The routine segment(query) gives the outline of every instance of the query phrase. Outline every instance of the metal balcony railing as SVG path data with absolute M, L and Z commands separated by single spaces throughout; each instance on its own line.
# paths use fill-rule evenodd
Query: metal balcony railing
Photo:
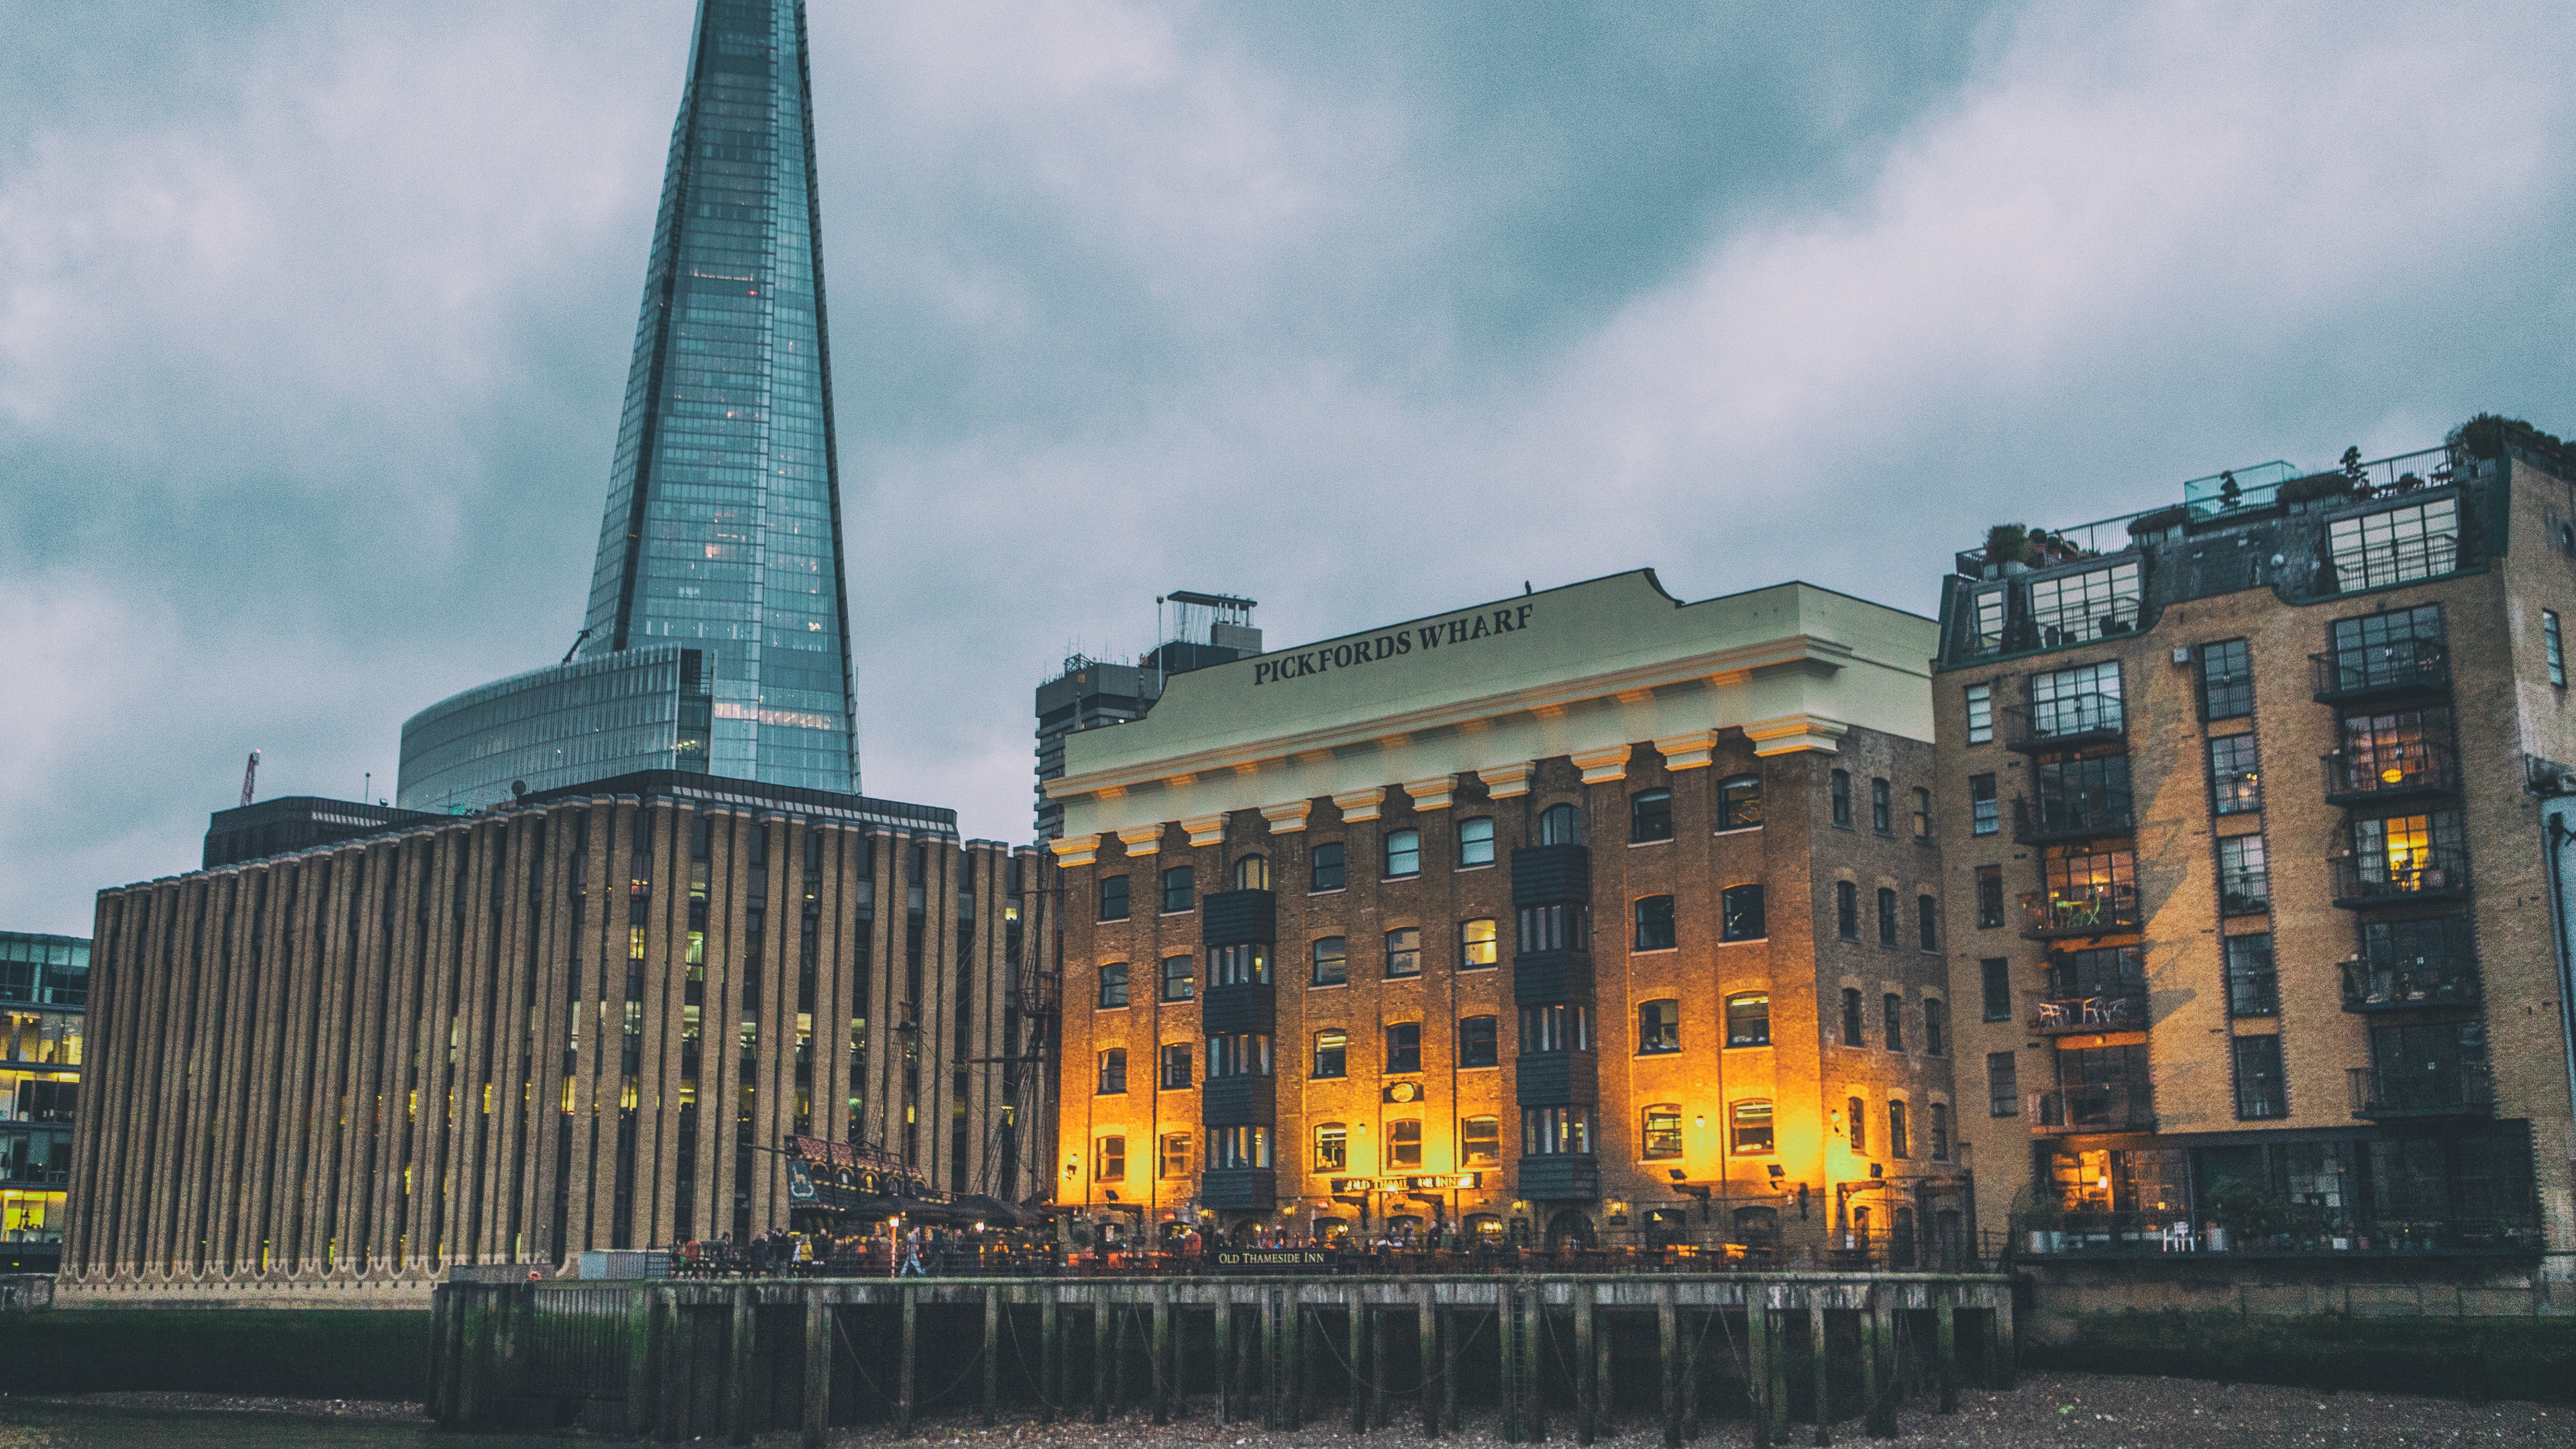
M 2325 703 L 2345 703 L 2370 698 L 2390 698 L 2447 693 L 2449 684 L 2446 641 L 2417 638 L 2341 649 L 2311 655 L 2313 699 Z
M 2329 803 L 2359 805 L 2418 796 L 2455 794 L 2459 788 L 2459 773 L 2455 755 L 2447 745 L 2412 742 L 2403 753 L 2394 752 L 2354 754 L 2339 750 L 2322 754 L 2326 798 Z
M 2422 956 L 2399 959 L 2348 958 L 2341 963 L 2344 1010 L 2362 1012 L 2423 1007 L 2474 1005 L 2480 999 L 2480 978 L 2474 959 L 2463 953 L 2458 956 Z
M 2018 796 L 2014 803 L 2015 841 L 2026 844 L 2128 833 L 2135 829 L 2135 813 L 2131 798 L 2126 792 L 2088 792 L 2034 801 Z
M 2005 708 L 2006 748 L 2026 752 L 2106 744 L 2122 740 L 2125 729 L 2124 701 L 2118 694 L 2084 693 Z
M 2022 898 L 2025 919 L 2022 934 L 2031 939 L 2097 935 L 2138 930 L 2141 917 L 2134 886 L 2119 885 L 2093 888 L 2075 888 L 2025 894 Z
M 2488 1065 L 2433 1061 L 2428 1063 L 2347 1068 L 2352 1115 L 2367 1118 L 2491 1115 L 2495 1109 L 2492 1076 Z
M 2147 1002 L 2143 991 L 2043 999 L 2029 1024 L 2042 1034 L 2061 1034 L 2074 1032 L 2143 1030 L 2148 1024 Z
M 2035 1135 L 2154 1130 L 2155 1124 L 2150 1087 L 2144 1081 L 2114 1084 L 2064 1087 L 2029 1094 L 2029 1118 Z
M 2331 858 L 2335 904 L 2347 908 L 2465 897 L 2470 883 L 2466 851 L 2451 847 L 2434 847 L 2395 857 L 2377 853 L 2366 856 L 2341 855 Z

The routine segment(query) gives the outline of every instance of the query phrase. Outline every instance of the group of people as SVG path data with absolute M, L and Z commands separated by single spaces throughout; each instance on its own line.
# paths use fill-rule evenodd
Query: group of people
M 992 1268 L 1047 1251 L 1043 1245 L 1019 1242 L 1010 1234 L 879 1222 L 866 1231 L 837 1236 L 827 1231 L 798 1232 L 776 1229 L 750 1237 L 738 1246 L 727 1236 L 682 1243 L 672 1250 L 674 1275 L 694 1277 L 747 1275 L 920 1276 Z

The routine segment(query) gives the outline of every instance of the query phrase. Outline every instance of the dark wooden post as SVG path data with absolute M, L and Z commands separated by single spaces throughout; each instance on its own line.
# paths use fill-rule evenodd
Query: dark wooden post
M 1598 1362 L 1596 1356 L 1595 1285 L 1578 1280 L 1574 1285 L 1573 1322 L 1575 1341 L 1576 1377 L 1575 1436 L 1577 1445 L 1589 1446 L 1595 1438 L 1596 1405 L 1599 1393 Z
M 2009 1391 L 2017 1385 L 2017 1371 L 2013 1289 L 2007 1284 L 1987 1289 L 1995 1305 L 1989 1319 L 1990 1360 L 1994 1367 L 1994 1387 Z
M 1657 1284 L 1657 1316 L 1661 1371 L 1660 1385 L 1663 1441 L 1667 1449 L 1678 1449 L 1681 1442 L 1680 1339 L 1677 1285 L 1668 1279 Z
M 1956 1355 L 1956 1290 L 1954 1286 L 1944 1288 L 1937 1309 L 1937 1337 L 1936 1352 L 1939 1387 L 1939 1414 L 1949 1415 L 1958 1411 L 1958 1379 Z
M 1824 1291 L 1820 1286 L 1811 1284 L 1808 1291 L 1809 1347 L 1809 1370 L 1818 1445 L 1830 1443 L 1829 1425 L 1832 1421 L 1828 1334 Z
M 1362 1290 L 1354 1289 L 1344 1295 L 1348 1316 L 1346 1324 L 1349 1390 L 1348 1401 L 1351 1432 L 1365 1434 L 1370 1428 L 1369 1380 L 1367 1372 L 1368 1352 L 1368 1332 L 1367 1311 L 1362 1300 Z
M 1364 1305 L 1359 1311 L 1371 1314 L 1369 1330 L 1370 1412 L 1372 1425 L 1382 1427 L 1388 1423 L 1390 1410 L 1389 1375 L 1387 1365 L 1388 1336 L 1393 1322 L 1393 1314 Z
M 1698 1329 L 1695 1335 L 1689 1332 L 1689 1322 L 1685 1321 L 1685 1346 L 1683 1364 L 1683 1434 L 1686 1441 L 1696 1441 L 1701 1435 L 1701 1400 L 1704 1359 L 1715 1322 L 1715 1309 L 1698 1314 Z
M 1746 1389 L 1752 1420 L 1752 1442 L 1756 1449 L 1768 1449 L 1772 1446 L 1773 1382 L 1775 1353 L 1766 1288 L 1759 1282 L 1747 1283 L 1744 1295 L 1746 1307 Z
M 751 1443 L 752 1378 L 755 1360 L 757 1314 L 751 1286 L 737 1286 L 732 1293 L 726 1379 L 723 1396 L 726 1441 L 738 1445 Z
M 1106 1285 L 1094 1286 L 1091 1299 L 1093 1349 L 1093 1381 L 1090 1417 L 1093 1424 L 1106 1424 L 1109 1415 L 1110 1374 L 1113 1351 L 1110 1291 Z
M 642 1437 L 650 1423 L 653 1352 L 658 1292 L 640 1283 L 626 1291 L 624 1328 L 626 1356 L 624 1392 L 624 1430 L 629 1437 Z
M 1542 1390 L 1541 1338 L 1547 1327 L 1544 1285 L 1534 1280 L 1526 1284 L 1521 1298 L 1523 1318 L 1518 1345 L 1522 1361 L 1521 1386 L 1523 1391 L 1525 1431 L 1532 1442 L 1543 1442 L 1549 1434 Z
M 1618 1402 L 1614 1361 L 1615 1319 L 1602 1309 L 1596 1328 L 1594 1353 L 1595 1373 L 1595 1434 L 1606 1437 L 1615 1435 L 1616 1410 Z
M 1307 1377 L 1304 1362 L 1309 1346 L 1304 1329 L 1305 1311 L 1298 1286 L 1292 1282 L 1281 1290 L 1285 1299 L 1282 1325 L 1286 1340 L 1284 1357 L 1288 1374 L 1284 1427 L 1292 1431 L 1302 1428 Z
M 810 1285 L 805 1289 L 804 1368 L 800 1442 L 804 1449 L 819 1449 L 827 1436 L 832 1366 L 832 1312 L 826 1289 Z
M 1112 1376 L 1111 1408 L 1113 1413 L 1122 1411 L 1133 1403 L 1127 1349 L 1131 1315 L 1125 1304 L 1113 1304 L 1112 1331 L 1110 1357 Z
M 1225 1424 L 1234 1422 L 1237 1416 L 1234 1315 L 1234 1304 L 1230 1287 L 1220 1285 L 1214 1311 L 1214 1351 L 1216 1362 L 1218 1423 Z
M 697 1319 L 692 1305 L 684 1302 L 675 1290 L 666 1298 L 665 1331 L 661 1337 L 664 1365 L 661 1383 L 664 1404 L 656 1419 L 657 1436 L 662 1442 L 675 1443 L 690 1439 Z
M 984 1427 L 992 1428 L 997 1420 L 999 1379 L 998 1358 L 1003 1307 L 1000 1286 L 989 1283 L 986 1287 L 982 1353 L 981 1420 Z
M 908 1437 L 912 1431 L 916 1395 L 918 1303 L 918 1288 L 907 1283 L 901 1290 L 900 1301 L 899 1358 L 895 1432 L 898 1437 Z
M 1157 1280 L 1152 1289 L 1152 1318 L 1149 1345 L 1150 1356 L 1151 1422 L 1156 1425 L 1167 1425 L 1172 1418 L 1173 1378 L 1170 1289 L 1168 1283 Z
M 1516 1351 L 1517 1307 L 1515 1289 L 1508 1279 L 1497 1284 L 1496 1318 L 1498 1341 L 1498 1376 L 1502 1437 L 1505 1443 L 1520 1443 L 1523 1436 L 1518 1385 L 1519 1356 Z
M 1438 1438 L 1442 1428 L 1441 1397 L 1451 1376 L 1445 1358 L 1439 1331 L 1439 1310 L 1436 1305 L 1436 1289 L 1426 1282 L 1417 1288 L 1416 1342 L 1421 1382 L 1421 1408 L 1425 1438 Z

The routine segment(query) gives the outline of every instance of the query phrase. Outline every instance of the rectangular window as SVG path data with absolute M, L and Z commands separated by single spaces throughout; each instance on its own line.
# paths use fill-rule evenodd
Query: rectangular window
M 1899 917 L 1896 892 L 1892 888 L 1880 887 L 1876 893 L 1878 940 L 1883 947 L 1893 948 L 1899 943 Z
M 2444 498 L 2330 522 L 2328 529 L 2328 547 L 2338 589 L 2347 592 L 2422 579 L 2453 571 L 2457 567 L 2458 527 L 2456 499 Z
M 1348 1152 L 1348 1130 L 1345 1124 L 1338 1122 L 1327 1122 L 1318 1125 L 1314 1130 L 1313 1171 L 1320 1173 L 1340 1173 L 1347 1170 Z
M 2252 712 L 2252 685 L 2248 641 L 2237 639 L 2202 645 L 2198 651 L 2200 671 L 2199 681 L 2203 719 L 2212 721 L 2249 716 Z
M 1462 1167 L 1499 1163 L 1500 1155 L 1499 1118 L 1487 1116 L 1464 1118 L 1460 1124 L 1460 1162 Z
M 1891 1101 L 1888 1106 L 1889 1128 L 1887 1155 L 1903 1160 L 1912 1156 L 1908 1104 L 1902 1101 Z
M 1867 1155 L 1868 1149 L 1868 1136 L 1866 1106 L 1864 1099 L 1854 1096 L 1846 1099 L 1845 1122 L 1849 1146 L 1855 1154 Z
M 1938 938 L 1938 912 L 1936 899 L 1930 895 L 1918 895 L 1917 904 L 1918 948 L 1926 953 L 1939 951 Z
M 1591 1128 L 1591 1108 L 1583 1106 L 1524 1107 L 1522 1148 L 1525 1155 L 1589 1155 L 1592 1151 Z
M 1223 1077 L 1269 1077 L 1273 1071 L 1272 1037 L 1259 1033 L 1224 1033 L 1208 1036 L 1208 1076 L 1212 1079 Z
M 1871 802 L 1873 830 L 1880 835 L 1893 835 L 1892 802 L 1892 787 L 1886 779 L 1873 778 L 1871 782 Z
M 1347 1075 L 1347 1033 L 1340 1029 L 1326 1029 L 1315 1034 L 1312 1075 L 1317 1078 L 1341 1078 Z
M 1985 958 L 1980 961 L 1982 1008 L 1982 1019 L 1989 1022 L 2007 1021 L 2012 1018 L 2012 996 L 2009 960 L 2004 958 Z
M 1489 817 L 1473 817 L 1460 820 L 1458 827 L 1458 863 L 1461 868 L 1491 865 L 1495 860 L 1494 820 Z
M 2268 868 L 2263 838 L 2259 834 L 2224 838 L 2217 842 L 2222 908 L 2226 914 L 2258 914 L 2268 910 Z
M 1193 868 L 1187 864 L 1166 868 L 1161 875 L 1162 897 L 1161 911 L 1166 914 L 1183 913 L 1193 910 L 1195 905 Z
M 1680 1105 L 1671 1103 L 1659 1103 L 1644 1108 L 1641 1135 L 1641 1157 L 1648 1159 L 1676 1159 L 1683 1156 L 1682 1116 Z
M 2279 1005 L 2271 937 L 2269 933 L 2225 937 L 2225 957 L 2231 1017 L 2266 1017 L 2278 1015 Z
M 1345 938 L 1336 936 L 1318 939 L 1311 944 L 1312 970 L 1311 981 L 1314 986 L 1331 986 L 1344 984 L 1347 980 L 1347 966 Z
M 1384 873 L 1387 878 L 1411 877 L 1420 874 L 1420 831 L 1409 828 L 1389 832 L 1384 839 Z
M 2244 1120 L 2279 1119 L 2288 1116 L 2279 1037 L 2275 1035 L 2237 1036 L 2233 1041 L 2236 1106 L 2237 1116 Z
M 1111 1136 L 1097 1139 L 1095 1158 L 1095 1180 L 1106 1182 L 1124 1181 L 1126 1146 L 1124 1136 Z
M 2140 618 L 2140 573 L 2138 563 L 2129 562 L 2033 582 L 2030 587 L 2031 616 L 2042 647 L 2052 648 L 2135 632 Z
M 1727 1048 L 1766 1046 L 1770 1044 L 1769 1028 L 1770 1018 L 1768 994 L 1748 993 L 1727 998 Z
M 1267 947 L 1259 944 L 1236 944 L 1210 948 L 1211 980 L 1214 987 L 1269 985 L 1271 980 Z
M 1459 1021 L 1458 1063 L 1461 1068 L 1493 1067 L 1498 1065 L 1498 1043 L 1497 1018 L 1493 1016 L 1470 1016 Z
M 1983 654 L 1999 652 L 2003 646 L 2007 614 L 2007 590 L 2000 588 L 1983 591 L 1975 596 L 1974 607 L 1977 652 Z
M 1838 769 L 1829 772 L 1829 794 L 1831 809 L 1831 824 L 1841 828 L 1850 828 L 1853 823 L 1851 781 L 1848 772 Z
M 1930 1157 L 1937 1162 L 1946 1162 L 1950 1160 L 1950 1138 L 1949 1109 L 1945 1104 L 1936 1102 L 1928 1105 L 1928 1115 L 1930 1135 Z
M 1993 709 L 1992 686 L 1988 684 L 1975 684 L 1965 687 L 1965 702 L 1966 742 L 1971 745 L 1991 742 L 1993 737 Z
M 1932 840 L 1931 806 L 1931 796 L 1928 788 L 1916 787 L 1911 791 L 1912 807 L 1911 817 L 1913 838 L 1918 842 L 1927 843 Z
M 2261 808 L 2260 775 L 2254 734 L 2248 733 L 2210 739 L 2208 746 L 2210 779 L 2215 811 L 2222 815 L 2255 812 Z
M 1128 963 L 1108 963 L 1098 968 L 1098 1006 L 1103 1009 L 1122 1008 L 1129 1004 Z
M 1767 1100 L 1750 1100 L 1733 1103 L 1730 1109 L 1730 1150 L 1735 1155 L 1766 1155 L 1774 1152 L 1773 1104 Z
M 1972 835 L 1989 836 L 1998 834 L 2000 829 L 2000 810 L 1997 789 L 1997 777 L 1991 773 L 1972 775 L 1969 781 L 1972 810 Z
M 1941 1056 L 1946 1054 L 1947 1025 L 1945 999 L 1927 997 L 1923 1005 L 1925 1027 L 1924 1038 L 1924 1049 L 1927 1055 Z
M 1422 1124 L 1419 1120 L 1408 1119 L 1386 1122 L 1386 1168 L 1395 1171 L 1418 1171 L 1423 1164 Z
M 1388 1024 L 1385 1029 L 1385 1074 L 1417 1073 L 1421 1071 L 1421 1025 L 1417 1022 Z
M 2455 811 L 2355 821 L 2351 830 L 2362 890 L 2373 896 L 2452 888 L 2466 878 L 2461 816 Z
M 2330 628 L 2332 672 L 2327 682 L 2336 690 L 2347 691 L 2417 684 L 2440 684 L 2447 669 L 2447 653 L 2440 605 L 2423 606 L 2334 621 Z
M 2004 924 L 2005 907 L 2001 866 L 1978 866 L 1975 876 L 1977 892 L 1977 926 L 1982 929 L 1998 928 Z
M 1391 980 L 1418 976 L 1421 971 L 1420 934 L 1417 928 L 1402 928 L 1385 933 L 1385 976 Z
M 1126 920 L 1129 916 L 1129 878 L 1124 875 L 1103 877 L 1099 884 L 1099 921 Z
M 1844 988 L 1841 992 L 1842 1022 L 1842 1044 L 1854 1047 L 1865 1045 L 1862 993 L 1856 988 Z
M 1160 1176 L 1165 1179 L 1179 1179 L 1191 1176 L 1192 1166 L 1192 1134 L 1184 1132 L 1165 1134 L 1161 1137 Z
M 1122 1048 L 1112 1048 L 1098 1054 L 1096 1094 L 1103 1095 L 1123 1094 L 1126 1090 L 1126 1051 Z
M 1211 1170 L 1221 1171 L 1270 1168 L 1272 1164 L 1272 1129 L 1265 1126 L 1236 1126 L 1210 1129 L 1208 1163 Z
M 1193 999 L 1195 992 L 1194 968 L 1195 957 L 1185 955 L 1165 958 L 1161 964 L 1161 999 L 1168 1001 L 1183 1001 Z
M 1519 1021 L 1520 1049 L 1523 1055 L 1570 1051 L 1589 1051 L 1594 1048 L 1590 1032 L 1589 1007 L 1581 1004 L 1554 1004 L 1521 1007 Z
M 1673 835 L 1672 798 L 1669 789 L 1652 789 L 1639 792 L 1631 798 L 1631 827 L 1629 839 L 1631 843 L 1645 843 L 1672 839 Z
M 1313 846 L 1310 857 L 1311 891 L 1317 893 L 1339 890 L 1345 887 L 1345 848 L 1341 842 L 1326 842 Z
M 1859 937 L 1856 883 L 1848 881 L 1838 881 L 1835 886 L 1837 931 L 1840 939 L 1856 941 Z
M 1763 822 L 1762 786 L 1759 776 L 1747 774 L 1730 778 L 1721 782 L 1719 789 L 1719 830 L 1732 830 L 1759 827 Z
M 1676 1000 L 1666 999 L 1641 1003 L 1638 1009 L 1638 1054 L 1678 1053 L 1681 1049 L 1680 1003 Z
M 2564 688 L 2567 682 L 2564 660 L 2560 616 L 2555 610 L 2543 610 L 2542 614 L 2546 675 L 2548 682 L 2553 686 Z
M 1490 968 L 1498 963 L 1497 923 L 1488 917 L 1463 921 L 1460 927 L 1461 969 Z
M 1764 939 L 1767 935 L 1763 888 L 1760 884 L 1744 884 L 1725 888 L 1721 894 L 1721 940 L 1732 941 Z
M 2030 682 L 2031 729 L 2035 737 L 2042 740 L 2102 732 L 2119 732 L 2124 729 L 2123 683 L 2118 662 L 2112 661 L 2033 676 Z
M 1904 1050 L 1904 1013 L 1902 995 L 1887 992 L 1883 997 L 1883 1045 L 1886 1050 L 1900 1052 Z
M 2138 919 L 2133 852 L 2125 846 L 2103 849 L 2086 846 L 2050 846 L 2043 852 L 2042 867 L 2046 887 L 2045 924 L 2051 930 L 2102 932 L 2136 927 Z
M 1634 902 L 1634 950 L 1641 951 L 1671 949 L 1676 945 L 1673 896 L 1663 895 L 1641 898 Z
M 1161 1049 L 1159 1083 L 1162 1090 L 1188 1090 L 1192 1085 L 1193 1048 L 1187 1044 L 1166 1044 Z
M 2017 1085 L 2017 1056 L 2013 1051 L 1991 1052 L 1986 1057 L 1990 1115 L 1999 1119 L 2020 1116 L 2020 1097 Z

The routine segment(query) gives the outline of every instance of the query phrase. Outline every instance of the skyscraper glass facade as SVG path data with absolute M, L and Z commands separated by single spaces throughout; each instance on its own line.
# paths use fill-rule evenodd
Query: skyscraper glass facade
M 63 936 L 0 931 L 0 1272 L 51 1272 L 58 1258 L 68 1189 L 72 1128 L 79 1093 L 91 941 Z
M 713 774 L 854 793 L 858 789 L 803 10 L 800 0 L 702 0 L 688 78 L 669 156 L 587 616 L 586 657 L 667 643 L 703 650 L 713 703 L 707 766 Z
M 518 784 L 534 794 L 643 770 L 707 772 L 712 706 L 706 669 L 707 651 L 678 645 L 641 646 L 512 676 L 445 699 L 405 721 L 401 737 L 398 803 L 405 810 L 454 813 L 509 802 Z

